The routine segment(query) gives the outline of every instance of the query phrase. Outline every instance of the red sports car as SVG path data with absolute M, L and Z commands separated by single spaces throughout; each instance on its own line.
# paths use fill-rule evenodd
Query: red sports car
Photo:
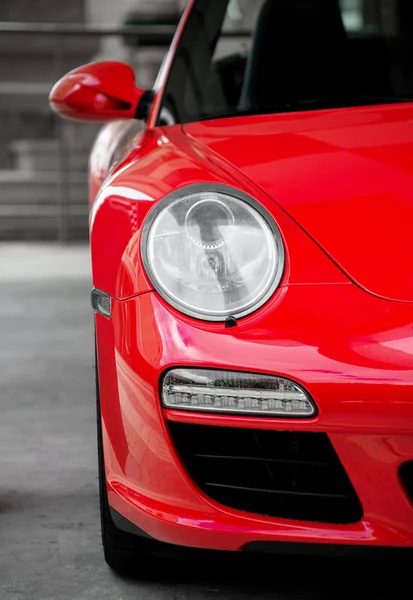
M 91 157 L 91 247 L 96 325 L 99 462 L 103 541 L 107 563 L 116 570 L 148 564 L 147 559 L 168 545 L 232 551 L 371 552 L 391 548 L 401 554 L 413 547 L 413 36 L 410 1 L 364 3 L 370 8 L 353 15 L 342 0 L 192 0 L 188 4 L 153 91 L 138 89 L 130 66 L 113 62 L 96 63 L 74 70 L 57 83 L 50 96 L 55 112 L 77 120 L 110 122 L 99 136 Z

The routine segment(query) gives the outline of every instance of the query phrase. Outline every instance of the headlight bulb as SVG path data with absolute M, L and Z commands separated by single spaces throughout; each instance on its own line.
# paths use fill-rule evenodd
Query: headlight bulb
M 223 202 L 213 197 L 209 197 L 196 203 L 189 209 L 185 219 L 185 227 L 186 233 L 191 241 L 197 246 L 207 250 L 214 250 L 222 247 L 231 235 L 231 231 L 235 223 L 235 216 L 228 206 Z M 225 230 L 225 238 L 223 235 L 223 230 Z

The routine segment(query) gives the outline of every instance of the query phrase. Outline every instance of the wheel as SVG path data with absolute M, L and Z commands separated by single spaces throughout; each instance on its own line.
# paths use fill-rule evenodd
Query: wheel
M 133 574 L 141 577 L 151 575 L 154 559 L 145 550 L 145 540 L 136 535 L 123 531 L 116 526 L 112 519 L 108 500 L 106 482 L 103 448 L 101 415 L 96 346 L 95 347 L 96 402 L 97 414 L 97 433 L 98 467 L 99 489 L 101 524 L 102 541 L 105 560 L 109 567 L 120 574 Z

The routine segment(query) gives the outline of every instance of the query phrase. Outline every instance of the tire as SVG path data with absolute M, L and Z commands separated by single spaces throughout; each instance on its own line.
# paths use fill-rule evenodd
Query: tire
M 102 541 L 105 560 L 109 567 L 117 573 L 125 575 L 134 575 L 142 578 L 150 576 L 153 571 L 153 564 L 155 559 L 145 552 L 145 540 L 136 535 L 122 531 L 115 525 L 111 516 L 107 493 L 103 448 L 99 385 L 97 362 L 97 352 L 95 346 L 96 401 L 97 415 L 97 435 L 98 469 L 101 527 Z

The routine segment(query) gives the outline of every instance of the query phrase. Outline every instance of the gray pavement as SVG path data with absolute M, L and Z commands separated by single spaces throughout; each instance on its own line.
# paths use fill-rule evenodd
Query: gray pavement
M 158 582 L 122 579 L 110 572 L 104 563 L 101 550 L 97 492 L 93 354 L 93 317 L 89 302 L 90 283 L 88 251 L 86 247 L 29 246 L 0 244 L 0 600 L 130 600 L 207 600 L 279 599 L 412 598 L 412 589 L 409 565 L 320 559 L 234 557 L 230 560 L 214 559 L 208 562 L 194 556 L 194 564 L 160 564 Z

